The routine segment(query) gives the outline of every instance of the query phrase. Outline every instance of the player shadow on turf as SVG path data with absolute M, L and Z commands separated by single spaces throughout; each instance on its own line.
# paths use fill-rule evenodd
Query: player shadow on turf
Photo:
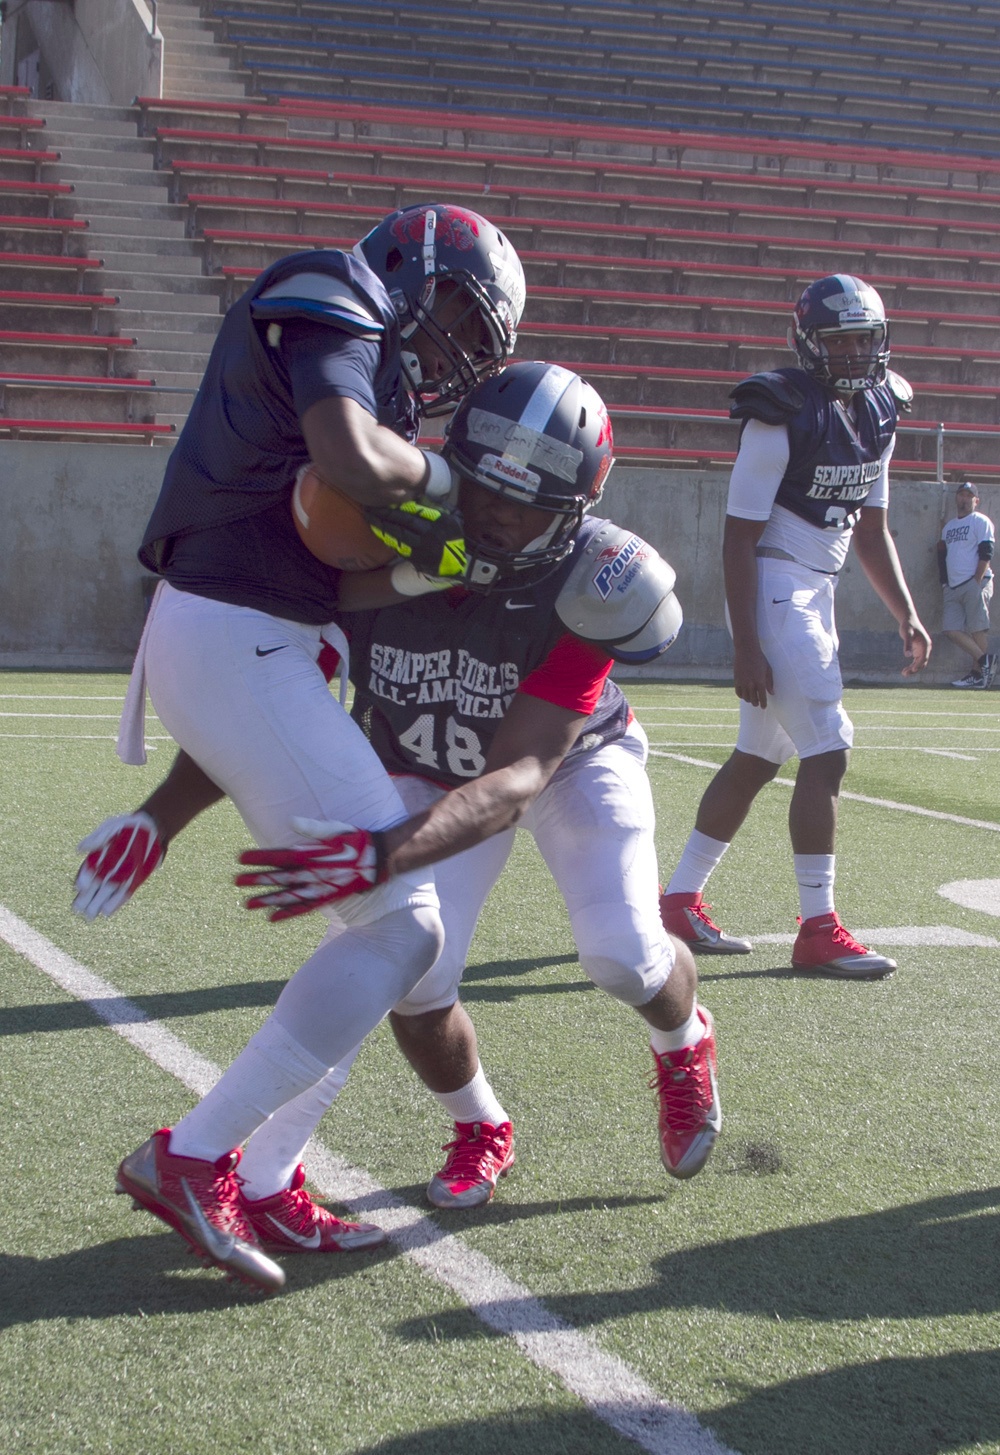
M 878 1455 L 942 1455 L 949 1450 L 995 1450 L 1000 1439 L 1000 1350 L 986 1349 L 879 1359 L 809 1375 L 745 1393 L 723 1409 L 702 1413 L 700 1419 L 743 1455 L 771 1455 L 775 1430 L 780 1430 L 783 1449 L 818 1455 L 841 1455 L 845 1451 L 878 1451 Z M 738 1387 L 738 1378 L 726 1382 Z
M 791 1320 L 862 1322 L 877 1319 L 921 1319 L 996 1314 L 1000 1309 L 1000 1286 L 996 1274 L 1000 1232 L 1000 1187 L 948 1195 L 898 1207 L 684 1248 L 655 1260 L 656 1280 L 633 1289 L 557 1295 L 546 1300 L 549 1308 L 576 1326 L 593 1325 L 628 1314 L 697 1308 Z M 730 1170 L 752 1172 L 745 1163 Z
M 565 953 L 543 957 L 529 957 L 516 960 L 495 960 L 467 966 L 463 975 L 460 994 L 463 1002 L 484 1002 L 501 1003 L 514 1001 L 522 997 L 590 991 L 595 987 L 589 979 L 569 981 L 554 977 L 540 984 L 491 985 L 485 982 L 528 976 L 539 970 L 560 968 L 570 970 L 578 967 L 575 951 L 569 947 Z
M 256 1297 L 249 1288 L 227 1282 L 220 1274 L 212 1274 L 186 1253 L 186 1244 L 166 1231 L 162 1234 L 125 1237 L 47 1257 L 0 1253 L 0 1329 L 54 1320 L 99 1320 L 120 1316 L 146 1317 L 162 1313 L 197 1312 L 224 1308 L 236 1299 Z
M 227 1280 L 221 1271 L 203 1267 L 177 1235 L 165 1233 L 120 1238 L 45 1258 L 0 1252 L 0 1329 L 52 1320 L 102 1319 L 125 1316 L 148 1317 L 157 1314 L 202 1313 L 230 1307 L 236 1302 L 258 1302 L 260 1294 L 237 1280 Z M 399 1250 L 389 1243 L 383 1248 L 316 1257 L 295 1254 L 278 1256 L 289 1278 L 285 1291 L 354 1275 L 380 1261 L 399 1256 Z
M 247 982 L 98 999 L 93 1002 L 73 1001 L 55 1004 L 45 1003 L 21 1005 L 0 1009 L 0 1036 L 92 1028 L 96 1023 L 133 1024 L 143 1020 L 167 1020 L 230 1010 L 259 1007 L 271 1009 L 286 983 L 285 979 Z
M 481 1227 L 505 1227 L 536 1218 L 619 1211 L 625 1209 L 662 1204 L 661 1193 L 567 1198 L 542 1201 L 505 1201 L 500 1194 L 485 1206 L 468 1209 L 437 1209 L 429 1206 L 425 1194 L 425 1183 L 388 1189 L 389 1195 L 423 1213 L 431 1223 L 447 1235 Z M 377 1222 L 380 1203 L 379 1195 L 363 1198 L 352 1204 L 352 1216 L 364 1217 Z
M 546 1309 L 573 1327 L 587 1329 L 637 1316 L 664 1315 L 697 1309 L 796 1325 L 823 1322 L 855 1325 L 866 1349 L 886 1338 L 884 1322 L 995 1316 L 1000 1307 L 1000 1287 L 996 1275 L 1000 1233 L 1000 1187 L 954 1194 L 886 1210 L 684 1248 L 655 1260 L 656 1279 L 644 1286 L 546 1295 Z M 725 1384 L 734 1391 L 734 1403 L 703 1417 L 743 1455 L 772 1455 L 775 1428 L 782 1431 L 782 1449 L 819 1455 L 877 1448 L 881 1455 L 934 1455 L 971 1441 L 1000 1438 L 1000 1352 L 988 1350 L 899 1359 L 887 1358 L 807 1376 L 767 1389 L 741 1389 L 739 1367 L 730 1365 Z M 434 1317 L 440 1338 L 462 1338 L 459 1320 L 444 1312 Z M 401 1323 L 403 1337 L 417 1337 L 417 1323 Z
M 837 983 L 838 977 L 825 976 L 817 972 L 795 970 L 791 965 L 790 946 L 788 953 L 775 964 L 765 967 L 719 971 L 705 969 L 705 956 L 698 961 L 699 985 L 705 985 L 715 981 L 744 981 L 756 978 L 821 981 Z M 853 986 L 888 984 L 888 977 L 880 979 L 849 981 Z M 849 983 L 840 977 L 839 984 Z
M 498 1389 L 496 1400 L 480 1391 L 476 1403 L 478 1412 L 466 1419 L 406 1433 L 354 1448 L 353 1455 L 436 1455 L 460 1451 L 462 1455 L 496 1455 L 502 1451 L 564 1452 L 568 1455 L 623 1455 L 638 1448 L 604 1425 L 585 1408 L 561 1404 L 554 1409 L 520 1407 L 512 1409 L 500 1398 Z M 434 1339 L 433 1322 L 425 1319 L 424 1340 Z
M 249 1008 L 272 1008 L 287 981 L 265 980 L 105 998 L 92 1003 L 77 1001 L 17 1005 L 0 1009 L 0 1037 L 93 1028 L 95 1023 L 134 1024 L 142 1020 L 168 1020 Z M 570 950 L 566 954 L 507 961 L 493 961 L 468 967 L 463 983 L 463 999 L 502 1002 L 528 995 L 544 995 L 593 989 L 588 980 L 570 982 L 554 979 L 551 984 L 486 987 L 481 982 L 527 975 L 540 969 L 575 965 L 575 957 Z

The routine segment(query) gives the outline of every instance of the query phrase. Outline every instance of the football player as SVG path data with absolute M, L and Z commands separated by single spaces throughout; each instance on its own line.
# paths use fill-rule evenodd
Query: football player
M 728 620 L 733 640 L 735 692 L 740 700 L 740 727 L 735 751 L 712 780 L 702 798 L 692 833 L 660 904 L 666 928 L 703 954 L 747 953 L 752 943 L 722 932 L 708 915 L 702 892 L 760 791 L 794 753 L 799 760 L 788 820 L 802 915 L 792 954 L 793 969 L 851 979 L 883 978 L 896 970 L 894 961 L 867 948 L 844 928 L 834 908 L 835 838 L 838 797 L 853 739 L 853 727 L 844 709 L 834 613 L 834 586 L 852 540 L 864 573 L 900 627 L 907 678 L 926 667 L 931 641 L 919 620 L 887 526 L 888 474 L 899 408 L 908 408 L 913 395 L 907 382 L 888 370 L 889 326 L 879 293 L 857 277 L 836 274 L 809 284 L 795 307 L 789 338 L 800 365 L 752 376 L 732 390 L 731 416 L 744 422 L 730 483 L 723 548 Z
M 319 250 L 284 257 L 265 270 L 225 315 L 192 409 L 174 450 L 138 556 L 160 578 L 138 653 L 123 730 L 123 753 L 142 745 L 138 710 L 146 684 L 159 717 L 175 740 L 233 800 L 258 843 L 293 844 L 295 817 L 342 818 L 380 830 L 406 817 L 404 806 L 364 735 L 329 691 L 319 659 L 346 648 L 335 614 L 338 574 L 309 552 L 296 527 L 290 502 L 300 468 L 312 459 L 323 481 L 368 508 L 400 518 L 388 533 L 405 543 L 406 508 L 420 498 L 441 502 L 453 483 L 447 464 L 413 445 L 420 417 L 447 411 L 482 378 L 503 366 L 513 346 L 525 295 L 522 267 L 508 239 L 477 213 L 443 204 L 418 204 L 389 215 L 349 253 Z M 272 1111 L 326 1074 L 430 968 L 440 951 L 442 931 L 432 874 L 415 868 L 344 907 L 336 927 L 288 984 L 272 1016 L 207 1097 L 171 1131 L 160 1131 L 121 1164 L 119 1187 L 178 1230 L 204 1259 L 268 1290 L 284 1283 L 282 1269 L 263 1252 L 238 1196 L 235 1149 Z M 150 862 L 157 853 L 155 839 L 110 825 L 100 829 L 91 854 L 116 853 L 124 845 Z M 317 1225 L 322 1237 L 350 1247 L 381 1240 L 379 1229 L 345 1226 L 327 1217 Z
M 450 423 L 443 455 L 455 472 L 470 564 L 465 585 L 400 599 L 387 585 L 390 570 L 342 579 L 343 608 L 396 601 L 346 614 L 356 695 L 354 709 L 411 814 L 406 821 L 376 833 L 300 818 L 296 827 L 312 841 L 284 852 L 261 850 L 244 857 L 255 868 L 240 880 L 259 890 L 250 903 L 280 917 L 366 898 L 376 887 L 433 862 L 445 929 L 444 951 L 431 971 L 395 1005 L 390 1019 L 401 1049 L 455 1124 L 446 1162 L 429 1181 L 428 1196 L 437 1207 L 470 1207 L 486 1202 L 514 1158 L 512 1123 L 480 1066 L 474 1030 L 457 994 L 481 906 L 509 855 L 517 824 L 532 833 L 565 901 L 582 966 L 594 982 L 637 1011 L 649 1028 L 658 1095 L 661 1158 L 671 1176 L 690 1178 L 705 1164 L 721 1124 L 712 1018 L 696 1001 L 696 969 L 690 952 L 665 933 L 658 915 L 653 805 L 645 768 L 647 739 L 609 673 L 613 660 L 645 662 L 668 648 L 681 625 L 671 569 L 640 538 L 589 515 L 612 461 L 612 430 L 600 396 L 575 374 L 557 366 L 521 362 L 476 387 Z M 262 1234 L 291 1196 L 303 1198 L 302 1148 L 346 1077 L 350 1056 L 250 1137 L 241 1166 L 243 1213 Z M 166 837 L 219 793 L 183 759 L 145 806 Z M 128 874 L 119 874 L 108 912 L 132 892 Z

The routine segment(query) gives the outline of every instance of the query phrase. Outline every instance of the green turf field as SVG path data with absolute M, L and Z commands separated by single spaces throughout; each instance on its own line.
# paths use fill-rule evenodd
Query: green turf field
M 588 987 L 534 846 L 523 836 L 480 926 L 464 993 L 479 1032 L 484 1063 L 517 1127 L 518 1163 L 484 1212 L 430 1215 L 421 1194 L 450 1130 L 381 1027 L 368 1041 L 310 1165 L 319 1190 L 355 1201 L 394 1232 L 387 1252 L 285 1260 L 289 1286 L 275 1299 L 258 1300 L 187 1258 L 180 1240 L 112 1194 L 116 1161 L 193 1102 L 192 1086 L 239 1051 L 319 933 L 309 920 L 274 926 L 244 912 L 230 876 L 246 835 L 228 804 L 214 809 L 172 847 L 164 868 L 113 921 L 89 926 L 68 911 L 77 840 L 109 814 L 134 806 L 165 771 L 173 751 L 152 719 L 148 768 L 123 768 L 112 751 L 125 677 L 0 673 L 3 850 L 0 891 L 3 1198 L 0 1213 L 0 1452 L 193 1455 L 224 1450 L 266 1455 L 451 1455 L 623 1455 L 642 1448 L 659 1455 L 910 1455 L 1000 1450 L 1000 693 L 857 689 L 846 694 L 858 737 L 841 811 L 837 906 L 849 927 L 901 962 L 894 979 L 862 985 L 796 977 L 787 968 L 797 904 L 786 830 L 787 774 L 765 792 L 709 887 L 715 919 L 758 942 L 753 957 L 702 962 L 702 999 L 716 1018 L 725 1127 L 708 1167 L 689 1184 L 671 1184 L 658 1163 L 648 1049 L 637 1016 Z M 735 739 L 736 703 L 729 688 L 652 684 L 628 693 L 649 734 L 663 872 L 680 852 L 703 789 Z

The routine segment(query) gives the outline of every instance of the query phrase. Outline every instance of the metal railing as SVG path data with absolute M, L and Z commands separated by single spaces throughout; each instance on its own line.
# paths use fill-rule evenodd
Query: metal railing
M 919 426 L 900 423 L 896 426 L 898 435 L 934 436 L 936 440 L 935 479 L 937 483 L 944 484 L 945 460 L 945 437 L 950 432 L 953 438 L 992 438 L 1000 442 L 1000 434 L 995 430 L 973 426 L 957 427 L 940 422 L 935 425 Z M 664 411 L 659 409 L 630 408 L 623 418 L 642 419 L 661 419 L 671 422 L 728 422 L 730 416 L 720 413 L 715 415 L 677 410 Z M 609 412 L 614 418 L 616 408 L 610 405 Z M 957 465 L 951 468 L 958 469 L 962 467 Z
M 1000 439 L 998 432 L 971 426 L 957 429 L 942 422 L 935 425 L 922 426 L 901 424 L 896 427 L 899 435 L 933 436 L 936 440 L 935 483 L 945 485 L 945 439 L 950 430 L 952 437 Z M 127 378 L 68 383 L 56 377 L 36 380 L 11 379 L 0 372 L 0 421 L 4 411 L 6 387 L 37 388 L 69 388 L 86 391 L 128 391 L 130 382 Z M 640 408 L 629 409 L 626 417 L 634 419 L 660 419 L 671 422 L 728 422 L 728 415 L 707 416 L 703 413 L 672 411 L 668 414 L 656 409 Z M 185 395 L 192 398 L 197 391 L 194 386 L 157 386 L 155 381 L 134 386 L 134 394 L 168 394 Z M 614 415 L 614 406 L 608 411 Z
M 897 433 L 926 436 L 931 435 L 936 438 L 936 483 L 944 484 L 945 458 L 945 436 L 948 431 L 948 426 L 941 422 L 934 426 L 921 426 L 897 425 Z M 952 435 L 960 434 L 963 438 L 990 437 L 989 431 L 969 427 L 958 431 L 952 429 Z

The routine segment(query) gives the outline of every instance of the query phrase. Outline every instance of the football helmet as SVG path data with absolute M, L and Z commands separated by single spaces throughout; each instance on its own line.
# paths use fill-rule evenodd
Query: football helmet
M 399 319 L 403 339 L 402 366 L 407 385 L 424 417 L 448 414 L 478 380 L 504 366 L 512 351 L 525 300 L 525 280 L 520 260 L 512 244 L 493 224 L 472 210 L 441 203 L 420 203 L 388 214 L 353 250 L 383 280 Z M 421 360 L 411 344 L 422 335 L 447 362 L 447 371 L 438 379 L 425 378 Z M 456 336 L 470 333 L 466 320 L 477 319 L 481 343 L 470 351 Z M 457 290 L 461 302 L 457 307 L 451 302 Z M 456 287 L 440 287 L 446 280 Z
M 540 535 L 516 552 L 465 537 L 469 564 L 463 585 L 486 590 L 501 581 L 509 588 L 516 573 L 519 590 L 539 583 L 567 555 L 586 512 L 598 501 L 613 460 L 612 428 L 604 402 L 593 387 L 566 367 L 522 360 L 483 382 L 460 404 L 448 425 L 442 453 L 459 478 L 459 503 L 464 479 L 513 501 L 551 513 L 551 521 Z
M 882 299 L 874 288 L 853 275 L 835 274 L 820 279 L 807 286 L 796 304 L 788 334 L 788 344 L 797 354 L 801 367 L 821 383 L 838 392 L 853 392 L 884 382 L 889 358 L 889 328 Z M 827 347 L 827 340 L 842 334 L 861 335 L 866 333 L 868 337 L 867 346 L 857 337 L 858 348 L 849 353 L 839 350 L 832 360 Z

